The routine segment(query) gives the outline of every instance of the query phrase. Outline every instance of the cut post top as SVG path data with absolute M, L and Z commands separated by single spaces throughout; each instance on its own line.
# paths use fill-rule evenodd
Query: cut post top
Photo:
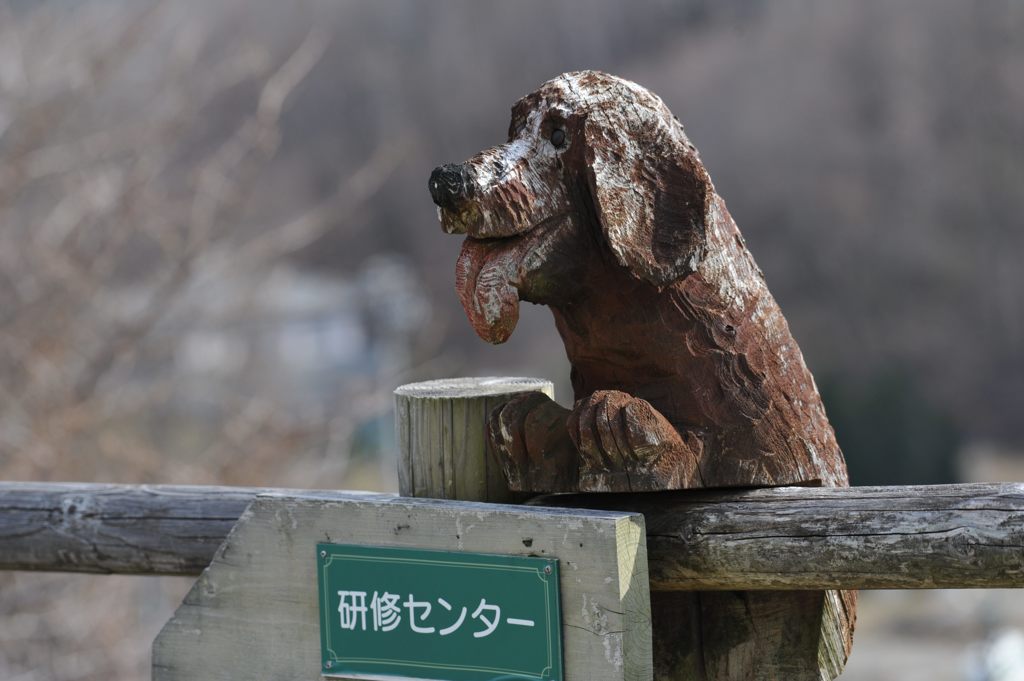
M 550 380 L 525 377 L 465 377 L 432 380 L 402 385 L 395 390 L 395 395 L 404 397 L 445 399 L 460 398 L 477 398 L 513 394 L 523 392 L 538 391 L 553 397 L 553 386 Z

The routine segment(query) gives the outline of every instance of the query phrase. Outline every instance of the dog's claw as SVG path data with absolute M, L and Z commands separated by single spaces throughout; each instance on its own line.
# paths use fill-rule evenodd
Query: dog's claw
M 580 455 L 579 487 L 581 491 L 640 491 L 678 488 L 691 485 L 699 475 L 697 464 L 701 448 L 700 439 L 689 434 L 681 434 L 649 402 L 620 391 L 609 390 L 596 392 L 577 402 L 567 422 L 567 429 Z
M 524 470 L 528 467 L 529 453 L 526 445 L 525 422 L 527 414 L 540 403 L 549 398 L 537 391 L 518 395 L 494 411 L 490 417 L 488 427 L 491 444 L 499 459 L 507 479 L 510 483 L 521 475 L 520 471 Z
M 518 395 L 494 411 L 488 420 L 488 436 L 493 451 L 503 469 L 509 488 L 514 491 L 546 492 L 555 491 L 648 491 L 700 486 L 697 464 L 703 447 L 702 441 L 695 433 L 678 431 L 648 402 L 619 391 L 598 391 L 577 403 L 572 411 L 566 410 L 541 392 Z
M 488 420 L 488 435 L 491 446 L 503 469 L 509 488 L 514 491 L 562 491 L 575 488 L 578 471 L 578 458 L 564 425 L 569 412 L 541 392 L 520 394 L 494 411 Z

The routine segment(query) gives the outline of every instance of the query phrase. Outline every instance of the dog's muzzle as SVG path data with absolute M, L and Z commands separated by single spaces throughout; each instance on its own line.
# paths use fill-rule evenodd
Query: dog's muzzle
M 455 210 L 464 201 L 468 198 L 471 184 L 469 173 L 465 165 L 461 164 L 447 164 L 434 169 L 430 176 L 429 183 L 429 189 L 433 201 L 437 206 L 450 210 Z

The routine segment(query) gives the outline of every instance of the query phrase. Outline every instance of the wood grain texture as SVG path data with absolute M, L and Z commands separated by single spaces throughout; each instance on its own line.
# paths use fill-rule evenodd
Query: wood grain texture
M 396 418 L 396 437 L 399 447 L 399 485 L 402 496 L 477 501 L 508 502 L 520 497 L 510 492 L 499 461 L 490 452 L 484 427 L 492 410 L 518 395 L 531 394 L 553 397 L 553 383 L 544 379 L 498 377 L 479 377 L 428 381 L 400 386 L 395 392 Z
M 261 490 L 257 488 L 126 485 L 66 483 L 2 482 L 0 486 L 0 570 L 43 570 L 98 573 L 193 575 L 200 573 L 246 507 Z
M 821 635 L 806 627 L 792 626 L 792 621 L 813 616 L 824 621 L 843 623 L 848 611 L 827 611 L 833 603 L 829 596 L 848 592 L 826 591 L 728 591 L 706 592 L 682 591 L 660 591 L 651 593 L 655 659 L 655 678 L 661 681 L 714 681 L 737 678 L 768 681 L 814 681 L 836 678 L 841 672 L 850 651 L 844 646 L 843 627 L 829 635 Z M 772 636 L 758 635 L 744 628 L 745 623 L 763 628 Z
M 620 512 L 552 509 L 342 493 L 310 493 L 299 496 L 262 495 L 253 501 L 153 646 L 153 680 L 160 681 L 255 679 L 320 680 L 315 546 L 318 541 L 524 555 L 557 556 L 560 560 L 565 678 L 570 681 L 646 681 L 651 679 L 650 623 L 642 516 Z
M 548 506 L 604 508 L 642 513 L 646 519 L 650 580 L 656 591 L 849 589 L 1024 588 L 1024 483 L 922 486 L 834 488 L 779 488 L 745 491 L 703 491 L 633 495 L 560 495 L 537 498 L 530 503 Z M 107 485 L 76 483 L 25 483 L 0 482 L 0 569 L 108 573 L 197 575 L 207 565 L 244 508 L 258 493 L 273 491 L 259 488 Z
M 776 488 L 741 491 L 701 491 L 636 495 L 563 495 L 539 498 L 535 503 L 629 510 L 643 513 L 647 521 L 652 590 L 721 590 L 944 588 L 1024 588 L 1024 484 L 1014 483 L 886 487 L 828 488 Z
M 655 590 L 1024 588 L 1024 483 L 834 488 L 778 488 L 744 491 L 704 491 L 634 495 L 560 495 L 537 498 L 530 503 L 549 506 L 606 508 L 642 513 L 646 519 L 650 577 Z M 111 573 L 197 575 L 206 566 L 245 506 L 259 493 L 273 491 L 260 488 L 106 485 L 78 483 L 28 483 L 0 482 L 0 569 Z

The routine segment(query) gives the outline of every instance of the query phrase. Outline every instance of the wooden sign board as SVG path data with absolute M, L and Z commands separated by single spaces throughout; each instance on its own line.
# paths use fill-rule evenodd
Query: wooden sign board
M 153 681 L 203 681 L 279 679 L 310 681 L 323 679 L 317 584 L 321 543 L 558 559 L 564 680 L 569 681 L 647 681 L 652 679 L 650 608 L 644 518 L 634 513 L 533 507 L 395 497 L 390 495 L 312 492 L 307 494 L 261 495 L 249 506 L 153 645 Z M 466 605 L 442 594 L 456 615 Z M 509 613 L 512 618 L 528 620 L 531 616 Z
M 559 681 L 563 680 L 558 559 L 340 544 L 317 544 L 321 652 L 324 675 L 388 680 L 411 678 L 445 681 L 493 681 L 496 677 L 523 681 Z

